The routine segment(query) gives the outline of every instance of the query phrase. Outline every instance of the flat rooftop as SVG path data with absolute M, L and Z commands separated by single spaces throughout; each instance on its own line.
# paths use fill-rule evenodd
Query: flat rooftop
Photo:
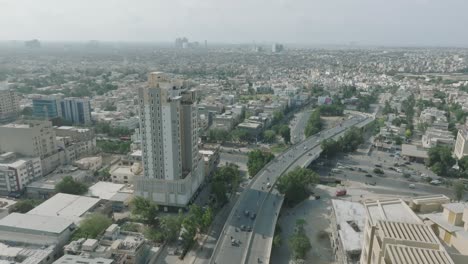
M 20 233 L 25 231 L 27 232 L 31 230 L 43 232 L 47 233 L 60 234 L 66 229 L 73 225 L 73 221 L 60 217 L 55 216 L 51 216 L 33 215 L 28 214 L 12 213 L 5 217 L 0 220 L 0 230 L 4 230 L 13 231 Z
M 52 263 L 55 264 L 111 264 L 115 263 L 113 259 L 101 258 L 89 258 L 84 256 L 70 255 L 65 255 Z
M 404 157 L 405 156 L 420 158 L 426 159 L 430 156 L 428 156 L 428 152 L 425 150 L 419 149 L 417 146 L 413 145 L 406 144 L 402 144 L 402 149 L 401 153 Z
M 396 245 L 392 244 L 387 246 L 385 259 L 390 260 L 385 263 L 394 264 L 411 264 L 415 263 L 434 264 L 454 264 L 454 262 L 446 251 L 415 247 L 411 247 L 400 245 Z
M 90 197 L 60 193 L 58 193 L 38 206 L 27 213 L 27 215 L 54 216 L 63 218 L 79 223 L 80 219 L 85 213 L 89 211 L 93 208 L 99 203 L 100 199 Z
M 409 207 L 403 200 L 399 199 L 392 199 L 390 200 L 379 200 L 370 202 L 366 202 L 364 205 L 366 209 L 368 218 L 372 225 L 376 225 L 379 220 L 383 220 L 395 222 L 412 223 L 418 224 L 423 223 L 418 217 Z
M 378 223 L 379 230 L 383 233 L 383 237 L 388 238 L 399 240 L 412 241 L 420 242 L 424 243 L 439 244 L 439 242 L 437 238 L 430 228 L 426 225 L 422 223 L 420 224 L 411 223 L 393 222 L 380 220 Z
M 335 214 L 336 222 L 340 227 L 338 231 L 343 247 L 344 251 L 352 251 L 361 250 L 362 248 L 363 231 L 365 227 L 366 212 L 364 207 L 361 203 L 353 202 L 342 200 L 332 199 L 332 203 L 334 214 Z
M 463 213 L 465 209 L 467 207 L 465 203 L 448 203 L 441 205 L 446 209 L 447 209 L 452 212 L 457 213 Z
M 91 196 L 95 197 L 99 197 L 101 199 L 108 200 L 116 194 L 122 189 L 126 186 L 123 184 L 118 184 L 110 182 L 106 182 L 100 181 L 90 187 L 88 192 Z

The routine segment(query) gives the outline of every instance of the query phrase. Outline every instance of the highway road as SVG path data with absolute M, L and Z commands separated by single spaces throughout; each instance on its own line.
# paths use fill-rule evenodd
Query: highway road
M 312 111 L 311 109 L 309 110 L 303 111 L 298 113 L 292 121 L 291 124 L 291 140 L 293 143 L 297 143 L 302 141 L 306 138 L 304 133 L 305 127 Z
M 355 125 L 370 122 L 374 118 L 367 116 L 355 116 L 344 121 L 338 126 L 321 132 L 293 146 L 278 156 L 261 170 L 242 193 L 233 208 L 226 222 L 222 233 L 219 238 L 211 259 L 210 263 L 224 264 L 253 263 L 269 263 L 269 259 L 277 216 L 282 204 L 283 198 L 275 189 L 271 189 L 271 187 L 279 176 L 288 170 L 293 168 L 297 165 L 307 164 L 313 159 L 317 158 L 320 153 L 320 142 L 324 139 L 341 136 L 349 128 Z

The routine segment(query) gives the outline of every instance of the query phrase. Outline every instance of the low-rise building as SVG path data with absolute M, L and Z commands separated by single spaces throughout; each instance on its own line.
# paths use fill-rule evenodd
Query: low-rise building
M 342 200 L 332 199 L 332 214 L 331 218 L 332 238 L 331 242 L 335 251 L 338 264 L 339 263 L 359 263 L 362 247 L 363 234 L 366 217 L 364 206 L 360 203 Z
M 232 115 L 220 114 L 221 115 L 217 115 L 213 118 L 213 122 L 211 128 L 214 129 L 220 129 L 229 131 L 233 128 L 235 123 L 235 119 Z
M 5 198 L 1 198 L 0 196 L 0 219 L 8 215 L 12 210 L 12 209 L 16 203 L 16 200 Z
M 21 243 L 37 245 L 43 245 L 47 246 L 52 245 L 57 245 L 59 248 L 67 243 L 71 235 L 76 228 L 76 226 L 72 221 L 62 217 L 27 214 L 12 213 L 0 220 L 0 241 L 15 243 Z
M 455 141 L 453 136 L 449 131 L 445 130 L 437 129 L 432 127 L 428 129 L 427 129 L 425 133 L 422 137 L 422 145 L 423 147 L 428 149 L 433 147 L 442 145 L 449 146 L 451 147 L 454 143 Z
M 113 259 L 97 257 L 98 258 L 93 258 L 88 256 L 68 255 L 68 254 L 63 256 L 59 259 L 52 263 L 55 264 L 114 264 L 116 263 Z
M 136 162 L 135 161 L 132 165 L 128 165 L 118 164 L 112 167 L 109 171 L 113 183 L 132 184 L 133 184 L 135 175 L 136 176 L 141 176 L 143 171 L 141 164 L 142 163 Z
M 455 144 L 454 153 L 458 160 L 468 155 L 468 142 L 467 144 L 468 136 L 468 126 L 467 128 L 466 126 L 461 129 L 458 132 Z
M 239 129 L 247 132 L 250 136 L 254 138 L 258 137 L 262 131 L 263 127 L 261 123 L 251 122 L 242 122 L 236 127 Z
M 394 200 L 376 201 L 364 203 L 367 217 L 364 233 L 363 246 L 360 263 L 363 264 L 407 264 L 414 263 L 437 264 L 453 264 L 455 263 L 430 227 L 424 224 L 402 199 L 392 199 Z
M 72 242 L 64 247 L 65 253 L 69 255 L 85 255 L 96 258 L 112 258 L 117 264 L 144 264 L 149 263 L 153 253 L 150 245 L 143 235 L 139 233 L 121 231 L 119 225 L 113 224 L 108 227 L 103 236 L 98 239 L 80 239 Z
M 77 160 L 74 163 L 75 166 L 82 170 L 88 170 L 94 172 L 98 170 L 102 167 L 102 158 L 101 156 L 98 156 L 94 157 L 88 157 Z
M 98 207 L 100 200 L 99 198 L 88 197 L 84 196 L 75 195 L 60 193 L 58 193 L 31 210 L 25 215 L 29 216 L 33 216 L 58 217 L 66 219 L 74 222 L 77 226 L 87 213 L 92 212 Z
M 428 154 L 426 150 L 421 149 L 414 145 L 404 144 L 402 144 L 402 148 L 401 155 L 413 161 L 423 163 L 429 158 Z
M 64 166 L 66 167 L 61 167 L 54 172 L 44 177 L 42 177 L 34 181 L 27 185 L 26 189 L 26 193 L 28 197 L 32 198 L 43 199 L 47 199 L 52 196 L 56 193 L 55 186 L 66 176 L 71 176 L 75 181 L 84 182 L 87 178 L 89 179 L 93 176 L 88 171 L 80 170 L 76 167 L 70 166 Z
M 53 262 L 57 254 L 53 245 L 45 246 L 31 245 L 15 244 L 9 245 L 5 243 L 0 243 L 0 263 L 5 264 L 49 264 Z

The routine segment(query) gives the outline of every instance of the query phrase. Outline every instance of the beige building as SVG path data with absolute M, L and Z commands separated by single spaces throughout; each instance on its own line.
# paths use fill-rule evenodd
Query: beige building
M 39 157 L 41 160 L 42 171 L 43 175 L 48 174 L 60 165 L 60 159 L 57 147 L 56 135 L 51 122 L 47 121 L 29 120 L 24 120 L 0 126 L 0 152 L 14 152 L 25 156 L 34 157 Z
M 453 264 L 455 263 L 438 239 L 434 232 L 428 226 L 424 224 L 405 202 L 399 199 L 391 200 L 379 200 L 372 202 L 368 202 L 364 204 L 367 216 L 364 233 L 363 245 L 360 264 L 411 264 L 415 263 L 434 264 Z
M 196 100 L 195 92 L 187 89 L 183 81 L 170 78 L 166 73 L 154 72 L 149 75 L 148 87 L 138 89 L 139 99 L 140 128 L 142 148 L 143 177 L 135 177 L 135 194 L 150 199 L 163 206 L 186 206 L 190 201 L 204 179 L 203 170 L 203 164 L 198 152 L 198 144 L 197 112 L 194 104 Z
M 433 213 L 420 215 L 424 222 L 433 229 L 440 239 L 456 253 L 467 256 L 464 263 L 468 263 L 468 206 L 464 203 L 445 203 L 441 205 L 442 209 Z
M 467 142 L 468 136 L 468 129 L 467 127 L 463 127 L 465 128 L 459 130 L 457 136 L 457 138 L 455 144 L 454 153 L 457 159 L 460 159 L 467 155 L 468 155 L 468 146 Z
M 17 94 L 13 90 L 9 89 L 7 84 L 5 83 L 0 83 L 0 123 L 4 123 L 14 121 L 17 117 L 20 110 L 19 104 L 19 100 Z

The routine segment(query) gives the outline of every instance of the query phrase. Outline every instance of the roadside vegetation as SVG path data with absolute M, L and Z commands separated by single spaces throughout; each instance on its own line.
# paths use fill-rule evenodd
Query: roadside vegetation
M 319 182 L 319 178 L 318 174 L 311 170 L 299 167 L 296 167 L 295 169 L 280 177 L 279 178 L 276 183 L 276 187 L 280 193 L 285 195 L 285 203 L 290 206 L 294 206 L 307 198 L 311 193 L 311 189 Z
M 312 248 L 310 240 L 305 233 L 304 226 L 307 222 L 303 219 L 297 219 L 296 222 L 295 231 L 293 235 L 289 238 L 289 246 L 293 253 L 293 257 L 295 260 L 304 259 L 305 259 L 307 252 Z
M 356 128 L 357 127 L 352 127 L 341 137 L 338 140 L 330 139 L 323 140 L 321 144 L 322 151 L 321 156 L 328 158 L 332 158 L 340 153 L 347 153 L 352 152 L 356 150 L 360 144 L 364 143 L 364 139 L 360 129 Z
M 253 150 L 248 153 L 248 159 L 247 164 L 248 172 L 250 177 L 254 177 L 267 163 L 274 159 L 274 155 L 271 153 L 262 151 L 258 149 L 254 150 Z
M 72 176 L 64 176 L 62 180 L 55 185 L 55 191 L 58 193 L 64 193 L 68 194 L 81 195 L 87 193 L 88 189 L 87 185 L 78 181 L 74 180 Z

